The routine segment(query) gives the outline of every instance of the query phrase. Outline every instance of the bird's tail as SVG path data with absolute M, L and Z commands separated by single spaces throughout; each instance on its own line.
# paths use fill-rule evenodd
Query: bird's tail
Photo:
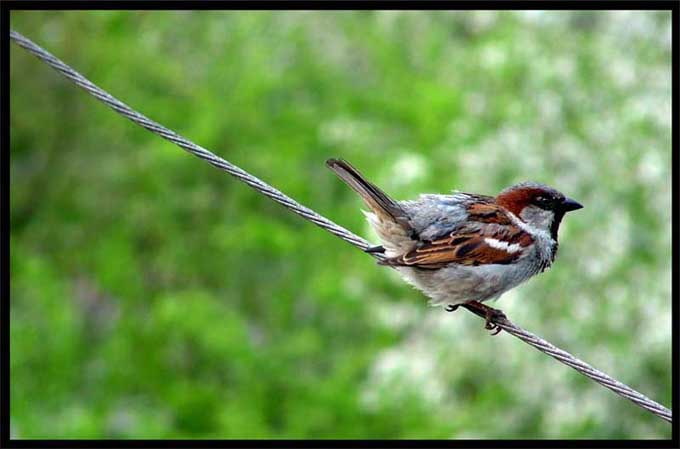
M 344 160 L 334 159 L 330 159 L 326 161 L 326 165 L 332 170 L 350 187 L 359 194 L 369 208 L 382 220 L 388 220 L 398 224 L 410 235 L 413 231 L 409 217 L 402 207 L 397 202 L 393 200 L 379 188 L 365 179 L 361 173 Z

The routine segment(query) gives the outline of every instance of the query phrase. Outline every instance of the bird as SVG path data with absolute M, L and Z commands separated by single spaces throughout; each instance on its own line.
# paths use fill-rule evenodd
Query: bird
M 422 194 L 415 200 L 395 201 L 343 159 L 328 159 L 325 164 L 343 181 L 362 198 L 369 210 L 363 212 L 369 224 L 379 237 L 381 244 L 367 248 L 366 252 L 381 255 L 378 264 L 395 268 L 405 281 L 428 296 L 432 305 L 445 305 L 449 313 L 461 306 L 486 318 L 485 327 L 497 333 L 502 329 L 492 322 L 505 317 L 504 313 L 483 303 L 490 300 L 497 300 L 502 294 L 547 269 L 553 264 L 558 248 L 558 230 L 565 213 L 583 208 L 581 204 L 547 185 L 532 181 L 526 181 L 510 186 L 494 196 L 455 191 L 450 194 Z

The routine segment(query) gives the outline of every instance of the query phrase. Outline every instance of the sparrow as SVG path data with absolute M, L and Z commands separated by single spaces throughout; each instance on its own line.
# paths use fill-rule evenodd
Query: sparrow
M 487 306 L 482 302 L 498 299 L 502 294 L 550 267 L 554 261 L 558 248 L 558 230 L 565 213 L 584 207 L 548 185 L 528 181 L 510 186 L 494 197 L 472 193 L 456 192 L 449 194 L 422 194 L 415 200 L 395 201 L 344 160 L 330 159 L 325 164 L 363 199 L 369 211 L 362 211 L 381 241 L 381 245 L 368 248 L 366 252 L 382 254 L 378 264 L 395 268 L 406 281 L 429 297 L 431 305 L 447 305 L 446 311 L 455 311 L 460 305 L 486 318 L 486 328 L 500 333 L 500 328 L 491 322 L 505 316 L 502 311 Z

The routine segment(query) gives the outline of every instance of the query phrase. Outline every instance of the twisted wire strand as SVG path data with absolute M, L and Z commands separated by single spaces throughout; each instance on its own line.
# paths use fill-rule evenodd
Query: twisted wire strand
M 11 30 L 10 37 L 18 45 L 33 54 L 90 94 L 120 114 L 137 124 L 173 143 L 190 153 L 221 169 L 300 216 L 362 250 L 368 249 L 371 245 L 364 239 L 304 206 L 265 182 L 198 145 L 157 123 L 131 108 L 91 82 L 69 66 L 21 34 Z M 626 385 L 620 382 L 534 334 L 519 327 L 506 318 L 498 317 L 492 319 L 494 324 L 528 344 L 641 407 L 667 421 L 672 423 L 672 411 Z M 379 259 L 384 256 L 378 254 L 370 254 Z M 479 312 L 473 312 L 483 317 Z
M 131 108 L 91 82 L 79 73 L 51 54 L 17 32 L 10 30 L 10 36 L 17 44 L 35 55 L 96 98 L 104 103 L 123 116 L 152 132 L 177 145 L 192 154 L 227 172 L 258 191 L 297 214 L 332 233 L 347 242 L 363 250 L 371 246 L 368 242 L 349 231 L 299 203 L 265 182 L 198 145 L 157 123 Z

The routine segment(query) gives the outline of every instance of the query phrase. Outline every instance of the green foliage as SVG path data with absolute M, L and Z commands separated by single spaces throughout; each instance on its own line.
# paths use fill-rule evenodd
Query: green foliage
M 18 438 L 668 438 L 671 426 L 507 335 L 488 338 L 480 320 L 461 311 L 452 315 L 427 306 L 424 298 L 370 258 L 201 161 L 116 115 L 21 49 L 11 45 L 11 432 Z M 564 220 L 559 257 L 553 269 L 504 296 L 499 305 L 512 319 L 668 406 L 671 398 L 670 203 L 670 12 L 191 12 L 12 12 L 11 26 L 37 42 L 131 106 L 269 182 L 315 210 L 374 240 L 359 211 L 360 202 L 323 164 L 328 157 L 345 157 L 397 199 L 456 189 L 493 194 L 512 182 L 531 179 L 553 185 L 587 206 Z

